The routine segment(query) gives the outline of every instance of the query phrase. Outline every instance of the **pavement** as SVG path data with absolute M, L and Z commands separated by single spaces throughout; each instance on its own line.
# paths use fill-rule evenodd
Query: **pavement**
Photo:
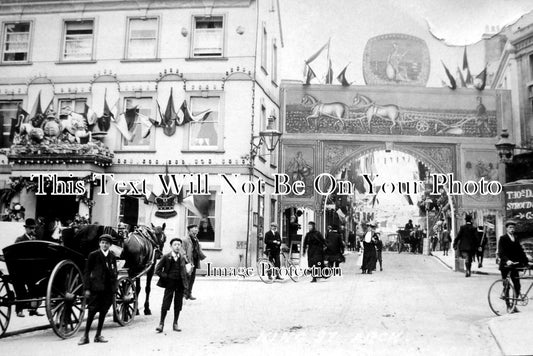
M 519 312 L 500 316 L 495 316 L 487 321 L 487 325 L 496 342 L 504 355 L 533 355 L 533 324 L 533 310 L 519 306 Z M 455 258 L 455 251 L 450 251 L 448 255 L 444 255 L 443 251 L 434 251 L 431 255 L 448 268 L 457 272 L 464 273 L 464 260 Z M 472 264 L 472 274 L 494 275 L 495 279 L 499 279 L 501 275 L 495 258 L 484 258 L 481 269 L 476 262 Z M 522 282 L 522 291 L 526 291 L 530 284 L 529 280 Z M 533 280 L 531 284 L 533 287 Z

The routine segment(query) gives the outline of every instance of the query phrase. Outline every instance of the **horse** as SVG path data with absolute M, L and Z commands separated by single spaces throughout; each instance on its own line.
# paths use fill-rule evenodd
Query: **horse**
M 136 277 L 146 273 L 147 279 L 146 278 L 144 312 L 145 315 L 151 315 L 151 311 L 149 307 L 149 299 L 151 288 L 151 281 L 154 274 L 156 260 L 161 256 L 166 237 L 164 230 L 166 226 L 165 223 L 161 226 L 154 226 L 152 223 L 150 227 L 142 225 L 137 227 L 134 232 L 130 233 L 124 241 L 123 250 L 121 257 L 126 261 L 125 267 L 128 267 L 128 276 L 135 279 L 136 283 L 136 294 L 138 297 L 141 289 L 140 278 Z
M 402 124 L 400 117 L 400 111 L 398 106 L 393 104 L 383 105 L 384 106 L 378 105 L 369 98 L 363 95 L 357 94 L 356 95 L 353 100 L 353 104 L 366 109 L 365 115 L 367 120 L 368 130 L 369 134 L 371 131 L 371 127 L 370 125 L 371 121 L 374 117 L 378 117 L 386 120 L 391 121 L 391 125 L 389 129 L 391 134 L 394 126 L 398 124 L 401 133 L 403 131 Z
M 318 119 L 322 116 L 332 118 L 338 120 L 335 124 L 337 128 L 342 129 L 344 128 L 344 122 L 343 120 L 348 118 L 349 113 L 349 109 L 347 105 L 343 103 L 339 102 L 323 103 L 318 100 L 314 97 L 306 93 L 302 98 L 301 103 L 305 105 L 312 105 L 311 111 L 311 115 L 307 116 L 306 119 L 308 126 L 311 127 L 310 119 L 315 119 L 315 129 L 318 129 Z
M 108 234 L 112 236 L 113 244 L 116 245 L 120 245 L 121 241 L 120 237 L 116 231 L 110 226 L 92 224 L 79 227 L 68 227 L 61 230 L 61 240 L 64 246 L 80 253 L 86 257 L 92 252 L 99 248 L 99 237 L 104 234 Z

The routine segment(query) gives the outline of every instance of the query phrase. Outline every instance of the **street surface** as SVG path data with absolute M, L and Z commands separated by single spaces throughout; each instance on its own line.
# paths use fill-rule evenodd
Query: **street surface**
M 343 264 L 343 276 L 312 283 L 307 280 L 295 284 L 289 279 L 269 285 L 264 284 L 257 279 L 209 279 L 198 277 L 194 289 L 195 301 L 185 301 L 180 320 L 181 333 L 171 331 L 172 309 L 167 317 L 164 333 L 158 335 L 154 330 L 158 324 L 162 290 L 153 284 L 151 303 L 153 316 L 138 316 L 130 326 L 120 327 L 108 317 L 102 334 L 109 340 L 109 344 L 93 344 L 94 330 L 89 345 L 77 346 L 82 328 L 76 337 L 62 341 L 49 329 L 11 336 L 0 340 L 0 354 L 5 355 L 164 355 L 170 354 L 223 355 L 327 355 L 502 355 L 487 326 L 494 317 L 487 304 L 487 291 L 495 276 L 475 275 L 466 279 L 462 273 L 452 272 L 433 257 L 408 254 L 384 253 L 384 271 L 366 275 L 360 274 L 357 264 L 358 254 L 347 255 L 347 263 Z M 27 317 L 20 319 L 13 315 L 9 331 L 16 330 L 23 322 L 26 327 L 47 324 L 46 317 Z M 144 303 L 143 291 L 139 302 Z

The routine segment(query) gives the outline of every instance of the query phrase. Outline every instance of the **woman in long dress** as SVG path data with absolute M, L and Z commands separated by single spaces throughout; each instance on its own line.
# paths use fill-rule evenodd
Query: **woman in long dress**
M 373 223 L 367 223 L 368 229 L 364 236 L 363 243 L 363 249 L 362 272 L 364 274 L 372 274 L 372 272 L 376 267 L 376 262 L 377 258 L 375 246 L 373 237 L 376 235 L 375 231 L 376 225 Z
M 322 268 L 324 264 L 324 250 L 326 246 L 325 240 L 321 233 L 315 229 L 315 222 L 309 222 L 308 225 L 309 231 L 304 238 L 303 245 L 303 257 L 308 251 L 308 266 L 312 272 L 312 282 L 317 282 L 317 274 L 316 272 L 317 268 Z

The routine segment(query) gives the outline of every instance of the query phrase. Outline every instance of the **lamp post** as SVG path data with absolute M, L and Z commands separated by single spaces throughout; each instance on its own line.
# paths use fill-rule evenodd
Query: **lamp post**
M 260 147 L 264 144 L 270 155 L 275 150 L 280 141 L 282 133 L 274 127 L 274 121 L 277 119 L 273 116 L 269 116 L 267 127 L 265 130 L 259 132 L 259 136 L 251 135 L 249 159 L 250 160 L 249 169 L 249 181 L 253 181 L 253 176 L 255 164 L 255 159 L 259 152 Z M 249 193 L 248 198 L 247 229 L 245 257 L 245 267 L 248 267 L 248 253 L 251 234 L 250 222 L 252 214 L 251 211 L 252 197 Z
M 514 154 L 515 149 L 523 150 L 527 151 L 532 152 L 533 150 L 532 148 L 522 147 L 517 147 L 513 141 L 509 139 L 509 134 L 507 129 L 502 129 L 502 133 L 501 133 L 499 141 L 495 144 L 498 154 L 500 158 L 500 162 L 508 164 L 513 162 Z

